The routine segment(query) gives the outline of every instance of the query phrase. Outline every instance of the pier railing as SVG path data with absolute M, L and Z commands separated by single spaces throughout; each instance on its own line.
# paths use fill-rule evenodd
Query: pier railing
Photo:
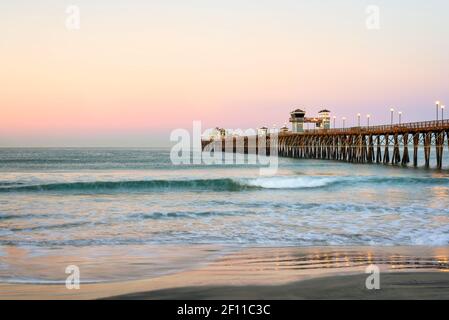
M 428 130 L 449 129 L 449 119 L 444 120 L 440 120 L 417 122 L 407 123 L 388 125 L 366 126 L 344 128 L 326 129 L 308 129 L 304 130 L 304 133 L 315 134 L 346 134 L 369 133 L 374 133 L 383 132 L 388 133 L 403 132 L 408 130 L 413 131 L 417 131 L 421 130 L 426 131 Z M 292 134 L 290 132 L 286 134 Z

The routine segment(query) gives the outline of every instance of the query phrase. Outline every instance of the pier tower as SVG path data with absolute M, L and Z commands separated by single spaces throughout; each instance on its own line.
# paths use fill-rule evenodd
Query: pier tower
M 331 119 L 330 115 L 330 111 L 326 109 L 324 109 L 319 112 L 320 126 L 321 129 L 330 129 L 330 123 Z
M 305 113 L 306 112 L 300 109 L 296 109 L 290 113 L 291 116 L 289 120 L 292 124 L 292 132 L 295 133 L 300 133 L 304 132 Z

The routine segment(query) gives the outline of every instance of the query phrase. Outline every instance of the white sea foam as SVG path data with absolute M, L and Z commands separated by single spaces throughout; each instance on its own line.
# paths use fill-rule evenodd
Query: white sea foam
M 242 184 L 253 187 L 257 187 L 269 189 L 295 189 L 312 188 L 323 187 L 331 184 L 337 181 L 336 178 L 326 177 L 315 177 L 302 176 L 298 177 L 264 177 L 252 179 L 243 180 Z
M 427 229 L 417 231 L 411 235 L 411 243 L 415 245 L 434 246 L 447 246 L 449 242 L 449 225 L 444 225 L 442 226 L 433 228 L 432 233 Z

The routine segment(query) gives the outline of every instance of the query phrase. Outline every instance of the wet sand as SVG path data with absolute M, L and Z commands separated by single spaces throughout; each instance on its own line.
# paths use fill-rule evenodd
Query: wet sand
M 299 248 L 289 247 L 287 248 L 256 248 L 242 249 L 230 252 L 206 264 L 190 270 L 139 280 L 105 283 L 81 284 L 80 290 L 67 290 L 64 284 L 39 285 L 35 284 L 0 284 L 0 299 L 96 299 L 103 298 L 126 299 L 449 299 L 449 247 L 319 247 Z M 366 266 L 376 264 L 380 269 L 380 290 L 367 290 L 364 283 L 369 275 L 365 273 Z

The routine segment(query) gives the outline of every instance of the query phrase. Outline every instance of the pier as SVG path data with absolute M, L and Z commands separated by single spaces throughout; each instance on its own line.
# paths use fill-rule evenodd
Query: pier
M 223 137 L 219 139 L 210 139 L 202 140 L 203 150 L 231 152 L 230 147 L 233 153 L 262 153 L 268 155 L 274 150 L 282 157 L 286 157 L 302 159 L 318 159 L 340 161 L 355 163 L 366 163 L 389 164 L 406 166 L 411 165 L 417 167 L 421 152 L 425 167 L 431 167 L 431 154 L 434 149 L 437 169 L 441 169 L 443 165 L 443 157 L 445 146 L 449 146 L 449 120 L 440 120 L 438 121 L 431 121 L 375 126 L 365 126 L 346 128 L 304 130 L 303 132 L 290 132 L 268 133 L 263 137 L 259 135 L 235 137 Z

